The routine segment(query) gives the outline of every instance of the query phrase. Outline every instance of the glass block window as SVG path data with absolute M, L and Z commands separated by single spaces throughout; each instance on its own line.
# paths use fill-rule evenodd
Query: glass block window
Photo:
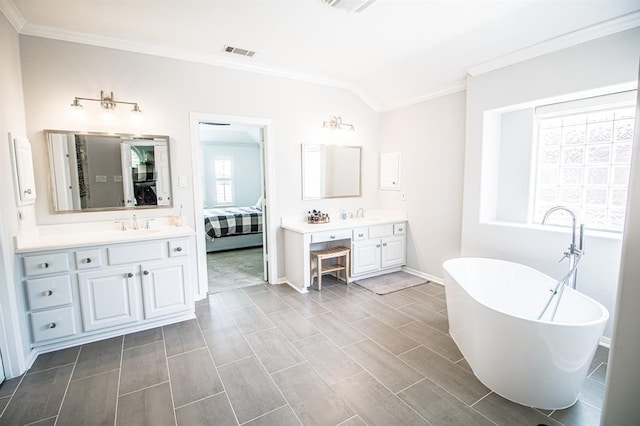
M 218 158 L 214 160 L 215 180 L 215 187 L 216 201 L 217 205 L 233 204 L 233 187 L 232 160 L 227 158 Z
M 544 213 L 553 206 L 562 205 L 572 209 L 588 229 L 621 232 L 623 228 L 634 131 L 635 105 L 626 105 L 613 108 L 566 114 L 559 113 L 551 115 L 538 116 L 537 163 L 535 167 L 534 223 L 541 223 Z M 570 224 L 570 217 L 557 214 L 549 219 L 556 224 Z

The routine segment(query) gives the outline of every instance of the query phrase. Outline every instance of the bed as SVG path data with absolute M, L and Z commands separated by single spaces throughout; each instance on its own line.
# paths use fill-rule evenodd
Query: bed
M 263 244 L 262 232 L 263 220 L 262 210 L 254 207 L 231 207 L 227 208 L 205 209 L 204 214 L 207 252 L 213 252 L 241 248 L 260 246 Z

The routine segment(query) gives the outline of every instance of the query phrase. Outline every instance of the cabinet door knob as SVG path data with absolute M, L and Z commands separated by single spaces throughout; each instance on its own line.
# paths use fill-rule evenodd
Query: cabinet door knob
M 85 263 L 91 263 L 92 261 L 92 259 L 90 258 L 86 258 L 85 261 Z
M 56 328 L 56 326 L 57 326 L 55 322 L 51 323 L 48 325 L 48 329 L 49 328 L 51 329 Z
M 180 252 L 184 249 L 182 247 L 178 247 L 175 249 L 177 252 Z
M 149 271 L 147 270 L 146 270 L 142 273 L 145 275 L 149 275 Z
M 127 274 L 128 279 L 129 278 L 130 278 L 134 276 L 134 274 L 130 272 Z
M 53 295 L 53 291 L 51 290 L 47 290 L 46 292 L 45 290 L 45 295 L 47 296 L 51 296 Z
M 49 267 L 49 263 L 44 262 L 46 263 L 41 264 L 41 268 L 45 269 Z

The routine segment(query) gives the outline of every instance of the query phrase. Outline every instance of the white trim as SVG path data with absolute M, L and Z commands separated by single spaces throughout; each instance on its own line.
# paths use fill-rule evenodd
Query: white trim
M 402 271 L 428 280 L 429 281 L 442 285 L 444 285 L 444 280 L 443 278 L 428 274 L 405 266 L 404 265 L 401 269 Z
M 611 344 L 611 338 L 606 337 L 602 336 L 599 341 L 599 345 L 608 348 L 610 348 Z
M 573 31 L 507 54 L 486 62 L 467 68 L 467 72 L 472 76 L 476 76 L 537 57 L 610 35 L 640 26 L 640 12 L 634 12 L 615 18 L 587 27 Z
M 193 195 L 194 225 L 196 232 L 196 251 L 198 275 L 198 287 L 199 291 L 198 298 L 204 298 L 208 290 L 206 263 L 206 251 L 202 191 L 202 182 L 200 158 L 199 123 L 203 121 L 220 122 L 241 125 L 249 125 L 263 128 L 264 137 L 265 189 L 266 195 L 263 202 L 267 212 L 266 222 L 263 226 L 267 236 L 268 266 L 268 275 L 270 284 L 276 282 L 276 271 L 278 263 L 276 237 L 280 224 L 275 220 L 277 213 L 274 202 L 276 197 L 275 183 L 275 173 L 273 165 L 274 149 L 273 122 L 269 120 L 256 118 L 224 115 L 219 114 L 191 112 L 189 116 L 191 135 L 192 176 Z
M 426 94 L 400 102 L 394 103 L 384 108 L 380 112 L 384 112 L 398 109 L 416 104 L 441 97 L 460 92 L 466 90 L 466 80 L 463 80 L 448 87 L 442 88 Z
M 26 21 L 19 9 L 16 6 L 12 0 L 0 0 L 0 10 L 18 33 L 21 33 L 26 23 Z

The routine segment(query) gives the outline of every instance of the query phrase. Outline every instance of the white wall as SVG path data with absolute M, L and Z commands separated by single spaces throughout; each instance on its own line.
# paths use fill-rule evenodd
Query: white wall
M 638 330 L 638 301 L 640 301 L 640 287 L 637 282 L 640 275 L 640 216 L 640 132 L 636 130 L 634 152 L 632 160 L 632 167 L 622 254 L 621 272 L 614 323 L 614 333 L 607 371 L 606 389 L 601 424 L 606 425 L 631 426 L 640 424 L 640 412 L 638 408 L 638 395 L 640 395 L 640 369 L 637 364 L 640 357 L 640 334 Z M 636 123 L 640 123 L 640 95 L 636 111 Z
M 550 102 L 564 100 L 577 93 L 585 96 L 600 94 L 607 90 L 634 88 L 637 75 L 638 47 L 640 43 L 640 29 L 634 29 L 543 56 L 475 77 L 467 78 L 467 112 L 462 240 L 462 255 L 467 256 L 487 256 L 523 263 L 559 278 L 568 266 L 556 262 L 569 244 L 569 233 L 538 226 L 525 226 L 495 222 L 499 151 L 496 139 L 489 137 L 498 134 L 495 122 L 484 122 L 486 112 L 543 99 Z M 591 232 L 587 234 L 585 244 L 587 252 L 582 261 L 578 281 L 579 290 L 602 302 L 613 314 L 620 259 L 621 238 Z M 611 337 L 611 320 L 605 331 L 605 336 Z
M 14 377 L 25 369 L 24 357 L 29 353 L 24 332 L 23 316 L 19 311 L 17 302 L 19 286 L 14 285 L 16 274 L 13 251 L 13 237 L 18 231 L 20 226 L 29 227 L 34 225 L 34 209 L 30 206 L 20 207 L 24 219 L 20 224 L 17 216 L 10 150 L 9 131 L 16 137 L 26 137 L 26 132 L 20 63 L 18 34 L 0 12 L 0 94 L 0 166 L 0 315 L 0 348 L 2 352 L 5 370 L 7 377 Z
M 436 281 L 442 282 L 442 262 L 450 258 L 460 256 L 460 250 L 464 155 L 465 103 L 465 92 L 459 92 L 382 114 L 380 153 L 401 151 L 401 191 L 379 191 L 382 208 L 406 211 L 409 220 L 407 242 L 407 267 L 417 271 Z M 401 199 L 403 192 L 407 201 Z
M 378 115 L 349 91 L 213 66 L 28 36 L 20 36 L 20 46 L 28 136 L 33 140 L 35 161 L 42 166 L 36 169 L 37 191 L 41 194 L 36 203 L 38 224 L 71 223 L 127 217 L 130 213 L 91 213 L 52 215 L 48 211 L 46 151 L 42 130 L 50 129 L 132 132 L 170 135 L 174 205 L 184 204 L 185 223 L 193 226 L 194 214 L 191 162 L 190 112 L 251 117 L 273 121 L 273 160 L 275 199 L 271 213 L 278 223 L 281 216 L 297 215 L 313 208 L 325 210 L 372 208 L 377 206 Z M 300 147 L 301 143 L 335 143 L 364 146 L 363 193 L 362 198 L 314 201 L 301 201 L 301 182 Z M 138 102 L 144 112 L 143 121 L 136 125 L 124 119 L 108 124 L 97 119 L 97 105 L 86 103 L 87 119 L 80 123 L 70 115 L 68 107 L 75 96 L 97 97 L 101 90 L 114 91 L 116 99 Z M 340 115 L 358 128 L 357 132 L 322 132 L 321 125 L 333 115 Z M 278 246 L 277 280 L 284 278 L 284 256 L 282 231 L 278 230 L 275 236 Z M 138 217 L 165 216 L 168 212 L 143 210 Z M 177 183 L 180 176 L 186 176 L 189 181 L 187 188 L 179 188 Z

